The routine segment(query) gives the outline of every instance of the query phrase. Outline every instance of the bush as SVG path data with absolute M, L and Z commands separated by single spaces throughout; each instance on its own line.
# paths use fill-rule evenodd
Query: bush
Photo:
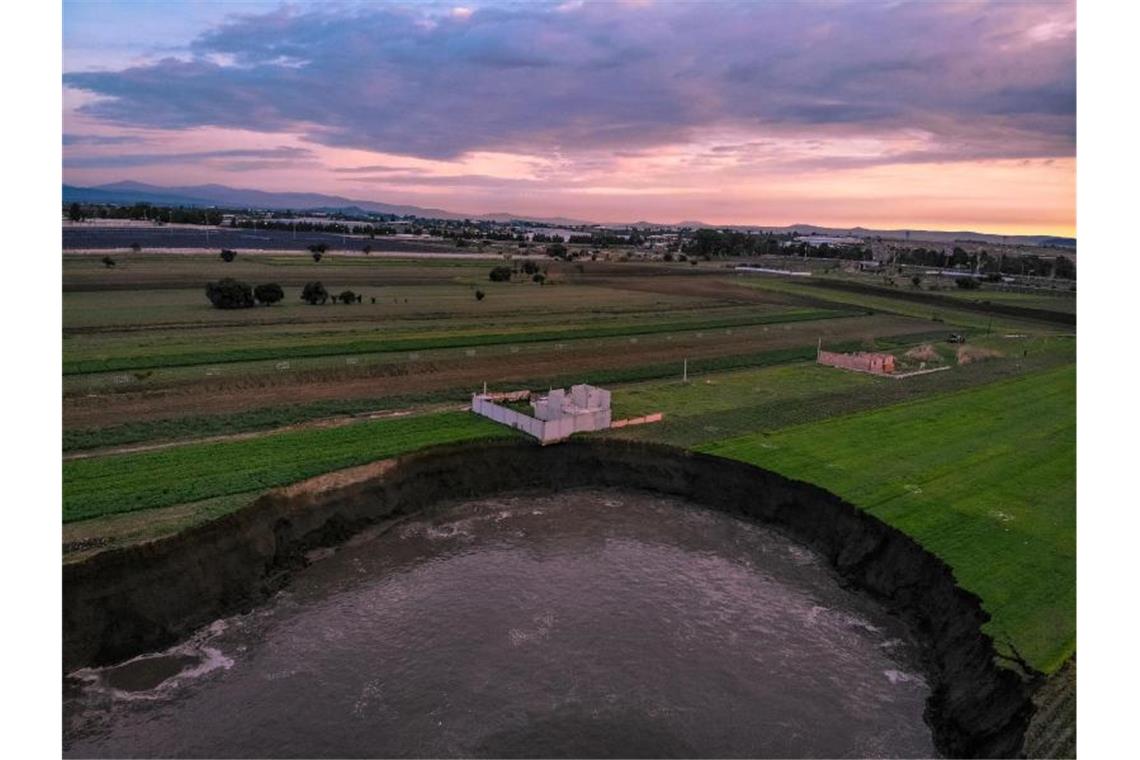
M 329 294 L 321 282 L 317 281 L 307 283 L 302 290 L 301 299 L 311 305 L 322 304 L 328 302 Z
M 116 266 L 116 262 L 109 256 L 104 256 L 101 260 L 105 267 L 109 268 Z
M 921 286 L 922 279 L 921 276 L 916 274 L 911 277 L 911 281 L 913 286 L 917 288 Z
M 362 252 L 367 255 L 371 253 L 372 251 L 372 246 L 367 244 L 365 244 L 362 248 Z
M 475 292 L 475 297 L 477 301 L 483 300 L 486 294 L 481 290 L 477 289 Z
M 314 262 L 319 262 L 323 256 L 328 250 L 328 245 L 324 243 L 318 243 L 308 246 L 308 250 L 311 252 Z
M 533 275 L 539 272 L 539 267 L 538 263 L 532 260 L 527 260 L 522 263 L 521 268 L 522 272 L 528 275 Z
M 258 285 L 254 288 L 254 295 L 257 301 L 267 306 L 281 301 L 284 297 L 284 292 L 280 285 L 273 283 Z
M 960 289 L 969 290 L 974 290 L 979 289 L 980 286 L 978 281 L 971 277 L 958 277 L 955 282 Z
M 510 267 L 506 266 L 497 266 L 492 269 L 489 274 L 489 280 L 497 282 L 505 282 L 510 280 L 512 275 L 512 271 Z
M 356 303 L 357 299 L 357 295 L 354 291 L 346 290 L 341 292 L 337 298 L 341 303 L 346 304 Z
M 541 286 L 544 284 L 545 279 L 545 275 L 539 273 L 533 274 L 532 280 L 537 283 Z
M 138 242 L 134 242 L 130 244 L 130 248 L 133 252 L 137 253 L 141 251 L 141 246 Z
M 223 249 L 220 254 L 221 259 L 226 262 L 232 262 L 236 256 L 236 251 L 228 249 Z
M 248 308 L 255 306 L 253 290 L 248 284 L 229 278 L 225 278 L 217 282 L 208 283 L 206 287 L 206 295 L 214 307 L 224 309 Z

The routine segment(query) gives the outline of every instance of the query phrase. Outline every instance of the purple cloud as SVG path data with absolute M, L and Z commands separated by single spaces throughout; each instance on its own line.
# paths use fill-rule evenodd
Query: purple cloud
M 300 133 L 314 143 L 430 158 L 451 158 L 480 149 L 539 154 L 599 150 L 629 153 L 690 139 L 710 130 L 737 130 L 760 135 L 851 135 L 905 129 L 927 134 L 929 147 L 907 155 L 907 160 L 952 160 L 956 158 L 1071 156 L 1075 150 L 1075 12 L 1071 4 L 851 3 L 667 3 L 646 7 L 592 2 L 567 11 L 548 4 L 479 8 L 466 17 L 430 16 L 414 8 L 369 6 L 353 11 L 326 9 L 235 17 L 194 40 L 190 60 L 169 59 L 115 71 L 68 72 L 65 85 L 101 96 L 79 110 L 116 124 L 171 129 L 211 126 Z

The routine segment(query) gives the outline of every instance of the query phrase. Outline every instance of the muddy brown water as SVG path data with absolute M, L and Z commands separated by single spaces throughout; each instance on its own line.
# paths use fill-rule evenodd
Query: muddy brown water
M 935 753 L 922 711 L 929 692 L 906 628 L 867 598 L 842 587 L 820 557 L 766 528 L 663 496 L 614 490 L 581 490 L 552 495 L 517 495 L 449 505 L 362 534 L 336 550 L 321 550 L 287 588 L 254 612 L 217 621 L 170 650 L 146 655 L 115 667 L 76 671 L 64 684 L 64 754 L 71 757 L 436 757 L 469 756 L 502 757 L 921 757 Z

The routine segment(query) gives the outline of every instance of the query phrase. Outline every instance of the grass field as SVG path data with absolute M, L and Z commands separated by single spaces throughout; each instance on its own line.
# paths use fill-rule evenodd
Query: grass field
M 888 293 L 871 295 L 864 293 L 845 292 L 772 277 L 738 277 L 730 281 L 759 290 L 787 295 L 821 299 L 838 307 L 842 305 L 868 308 L 884 312 L 941 322 L 951 326 L 984 331 L 1009 332 L 1038 331 L 1042 329 L 1041 325 L 1021 319 L 1000 315 L 992 315 L 960 309 L 942 303 L 928 304 L 916 303 L 891 297 Z M 1068 313 L 1065 309 L 1057 308 L 1063 313 Z M 1064 303 L 1058 297 L 1057 304 Z
M 124 512 L 151 509 L 274 487 L 318 474 L 404 453 L 432 445 L 512 434 L 498 425 L 470 414 L 452 413 L 368 422 L 348 427 L 286 432 L 245 441 L 191 445 L 169 450 L 69 461 L 63 465 L 63 518 L 65 522 Z
M 1075 369 L 1072 365 L 965 391 L 790 428 L 772 433 L 757 433 L 703 445 L 699 450 L 755 464 L 829 489 L 912 536 L 951 565 L 960 583 L 980 596 L 994 620 L 987 626 L 998 642 L 1011 642 L 1029 663 L 1049 673 L 1075 651 Z
M 756 313 L 722 317 L 643 321 L 606 320 L 593 326 L 556 329 L 529 329 L 523 325 L 509 332 L 490 332 L 468 329 L 446 334 L 433 333 L 390 338 L 374 337 L 383 331 L 374 328 L 348 334 L 309 333 L 263 338 L 255 345 L 249 345 L 249 335 L 236 342 L 231 334 L 214 341 L 190 340 L 182 336 L 175 340 L 158 336 L 139 336 L 120 348 L 117 356 L 88 359 L 68 359 L 63 364 L 64 375 L 121 371 L 126 370 L 274 360 L 291 360 L 310 357 L 434 350 L 447 348 L 579 340 L 619 336 L 632 336 L 819 320 L 855 315 L 852 310 L 790 309 L 772 313 Z M 106 347 L 98 344 L 85 350 L 87 354 L 106 354 Z M 202 344 L 213 345 L 209 350 L 202 350 Z M 331 306 L 322 309 L 340 309 L 344 307 Z M 68 355 L 80 353 L 73 349 Z M 197 350 L 188 350 L 190 344 Z
M 1051 339 L 1005 341 L 1016 345 L 1014 356 L 955 367 L 952 371 L 898 380 L 818 366 L 813 362 L 746 371 L 708 375 L 695 373 L 687 385 L 673 379 L 618 388 L 613 399 L 615 418 L 663 412 L 664 422 L 648 427 L 633 427 L 611 433 L 623 437 L 654 440 L 681 446 L 695 446 L 729 436 L 768 431 L 952 391 L 982 386 L 993 382 L 1071 363 L 1076 356 L 1073 340 Z M 1022 346 L 1033 346 L 1028 356 L 1021 357 Z

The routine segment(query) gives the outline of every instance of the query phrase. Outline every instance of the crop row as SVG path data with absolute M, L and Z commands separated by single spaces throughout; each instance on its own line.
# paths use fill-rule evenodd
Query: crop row
M 350 426 L 290 431 L 239 441 L 194 444 L 159 451 L 66 461 L 63 465 L 63 522 L 86 519 L 109 514 L 162 507 L 232 494 L 266 489 L 320 474 L 439 444 L 512 434 L 504 428 L 474 415 L 456 412 L 368 422 Z
M 656 334 L 660 333 L 787 323 L 853 316 L 865 311 L 812 309 L 714 319 L 660 322 L 629 325 L 597 325 L 588 327 L 541 331 L 362 340 L 305 345 L 243 348 L 217 351 L 198 351 L 167 355 L 111 357 L 99 359 L 64 361 L 63 375 L 155 368 L 342 355 L 456 348 L 515 343 L 530 343 Z

